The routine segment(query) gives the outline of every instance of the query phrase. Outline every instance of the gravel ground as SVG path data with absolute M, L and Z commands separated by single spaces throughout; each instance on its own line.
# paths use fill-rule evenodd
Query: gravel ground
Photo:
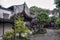
M 33 35 L 31 36 L 31 40 L 60 40 L 60 30 L 59 30 L 47 29 L 47 33 L 45 34 L 41 34 Z

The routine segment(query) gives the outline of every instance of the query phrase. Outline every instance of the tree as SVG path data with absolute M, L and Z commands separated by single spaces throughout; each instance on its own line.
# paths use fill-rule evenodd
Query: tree
M 33 15 L 41 12 L 41 11 L 49 13 L 50 10 L 43 9 L 36 6 L 34 6 L 30 7 L 30 9 L 31 14 L 33 14 Z
M 55 0 L 56 7 L 60 7 L 60 0 Z
M 57 8 L 58 8 L 59 14 L 59 18 L 60 16 L 60 0 L 54 0 Z
M 35 6 L 33 6 L 31 7 L 30 8 L 31 15 L 32 13 L 33 15 L 39 12 L 40 12 L 41 9 Z
M 16 23 L 15 21 L 16 27 L 16 32 L 20 34 L 21 36 L 21 33 L 25 34 L 25 36 L 31 31 L 27 28 L 29 27 L 24 26 L 24 24 L 23 17 L 19 16 L 16 17 Z
M 56 18 L 55 24 L 57 28 L 60 28 L 60 18 L 58 18 L 57 20 Z
M 46 12 L 41 12 L 37 14 L 36 18 L 39 23 L 40 27 L 43 27 L 45 24 L 50 22 L 50 18 L 48 16 Z

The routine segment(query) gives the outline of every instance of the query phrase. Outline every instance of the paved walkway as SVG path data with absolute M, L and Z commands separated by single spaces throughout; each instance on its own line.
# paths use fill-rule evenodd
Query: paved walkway
M 31 37 L 32 40 L 60 40 L 60 30 L 57 30 L 47 29 L 47 33 L 43 35 L 41 34 L 36 35 L 32 36 Z
M 0 37 L 0 40 L 4 39 L 1 37 Z

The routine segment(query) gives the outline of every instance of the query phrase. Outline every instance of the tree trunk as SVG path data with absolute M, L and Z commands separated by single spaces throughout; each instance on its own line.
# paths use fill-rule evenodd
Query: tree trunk
M 19 32 L 19 38 L 21 38 L 21 32 Z

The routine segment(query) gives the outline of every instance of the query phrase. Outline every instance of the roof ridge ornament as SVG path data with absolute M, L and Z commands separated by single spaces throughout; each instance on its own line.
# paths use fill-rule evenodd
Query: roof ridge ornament
M 23 11 L 25 11 L 25 8 L 26 2 L 24 2 L 23 7 Z

